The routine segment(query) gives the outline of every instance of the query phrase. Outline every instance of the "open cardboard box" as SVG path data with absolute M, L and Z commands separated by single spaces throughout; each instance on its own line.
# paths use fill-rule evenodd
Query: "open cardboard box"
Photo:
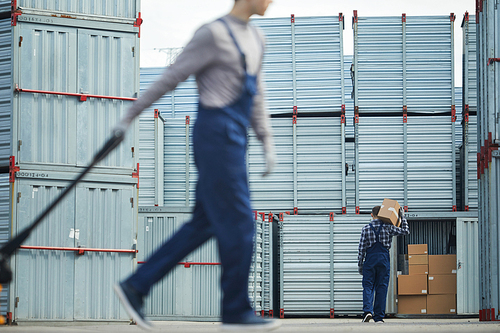
M 400 226 L 400 222 L 399 213 L 400 207 L 399 203 L 395 200 L 385 198 L 383 202 L 377 216 L 381 221 L 385 223 L 394 225 L 394 226 L 398 227 Z

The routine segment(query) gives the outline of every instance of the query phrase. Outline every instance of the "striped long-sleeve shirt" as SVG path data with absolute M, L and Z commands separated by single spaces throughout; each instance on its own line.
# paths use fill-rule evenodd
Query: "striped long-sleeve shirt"
M 383 246 L 390 250 L 392 242 L 392 236 L 398 236 L 407 235 L 410 233 L 408 223 L 405 217 L 402 215 L 402 222 L 400 228 L 393 225 L 386 224 L 381 221 L 377 219 L 371 221 L 371 223 L 377 231 L 381 223 L 382 225 L 380 230 L 379 239 Z M 358 254 L 358 267 L 362 268 L 367 249 L 374 245 L 376 241 L 376 237 L 375 233 L 370 226 L 370 224 L 363 226 L 361 234 L 361 238 L 359 243 Z

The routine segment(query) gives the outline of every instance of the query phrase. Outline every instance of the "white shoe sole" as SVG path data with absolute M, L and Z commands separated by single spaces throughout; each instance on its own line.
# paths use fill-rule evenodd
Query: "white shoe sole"
M 278 320 L 269 320 L 269 322 L 264 324 L 222 324 L 221 327 L 221 331 L 227 331 L 248 332 L 254 332 L 271 331 L 276 329 L 280 327 L 282 323 Z
M 121 287 L 117 284 L 114 286 L 114 290 L 124 308 L 129 316 L 136 322 L 138 326 L 145 330 L 151 330 L 153 327 L 150 323 L 142 319 L 132 306 L 128 300 Z

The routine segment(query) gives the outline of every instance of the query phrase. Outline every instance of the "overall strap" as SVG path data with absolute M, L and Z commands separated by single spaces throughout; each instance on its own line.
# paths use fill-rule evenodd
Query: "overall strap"
M 370 224 L 369 224 L 374 233 L 375 233 L 376 237 L 376 242 L 379 242 L 379 236 L 382 226 L 382 224 L 380 224 L 377 230 L 375 228 L 371 222 Z
M 228 31 L 228 32 L 232 39 L 242 59 L 244 71 L 247 72 L 246 57 L 244 53 L 242 51 L 234 36 L 232 31 L 228 24 L 224 19 L 220 18 L 218 20 L 222 22 L 226 27 Z

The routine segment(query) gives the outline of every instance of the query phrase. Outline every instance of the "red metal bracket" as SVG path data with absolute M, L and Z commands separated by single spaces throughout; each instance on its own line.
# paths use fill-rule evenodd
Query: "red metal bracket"
M 291 14 L 291 23 L 295 23 L 295 18 L 294 14 Z
M 185 124 L 188 125 L 190 124 L 190 116 L 186 116 L 186 119 Z
M 455 205 L 452 206 L 452 211 L 455 212 L 457 211 L 457 206 Z
M 17 0 L 11 0 L 11 26 L 16 26 L 17 24 L 17 17 L 21 15 L 22 13 L 18 8 L 17 4 Z
M 469 21 L 469 14 L 467 10 L 464 15 L 464 21 L 467 22 Z
M 408 212 L 408 206 L 404 206 L 404 211 L 407 212 Z
M 263 310 L 261 310 L 261 317 L 264 317 L 265 311 Z
M 298 215 L 298 207 L 294 207 L 294 215 Z
M 280 318 L 283 319 L 284 317 L 284 309 L 280 309 Z
M 342 214 L 347 214 L 346 209 L 346 207 L 342 207 Z
M 260 215 L 261 215 L 261 220 L 264 221 L 265 221 L 265 216 L 266 214 L 262 212 L 257 213 Z
M 488 61 L 487 66 L 488 66 L 494 62 L 500 62 L 500 58 L 489 58 Z
M 454 22 L 456 18 L 456 15 L 454 13 L 450 13 L 450 22 Z
M 342 22 L 344 19 L 344 17 L 342 13 L 339 13 L 339 22 Z
M 281 221 L 281 223 L 284 219 L 284 213 L 279 213 L 279 221 Z
M 355 123 L 359 123 L 359 115 L 357 112 L 355 115 Z
M 406 15 L 404 12 L 402 15 L 402 22 L 406 22 Z
M 19 167 L 15 165 L 15 156 L 10 156 L 9 159 L 9 181 L 10 183 L 14 183 L 15 181 L 15 174 L 17 171 L 21 171 Z
M 353 23 L 358 23 L 358 15 L 357 10 L 353 10 Z
M 332 212 L 329 213 L 331 223 L 333 220 L 334 222 L 334 213 Z
M 360 208 L 361 207 L 357 206 L 355 208 L 355 214 L 360 214 Z
M 341 124 L 345 124 L 346 123 L 346 119 L 345 114 L 342 114 L 341 117 Z
M 140 13 L 139 11 L 138 16 L 135 22 L 134 23 L 134 27 L 138 27 L 139 28 L 138 37 L 139 39 L 141 36 L 141 26 L 143 22 L 143 19 L 141 17 L 141 11 Z
M 334 317 L 334 310 L 332 307 L 330 310 L 330 318 L 333 319 Z
M 469 207 L 467 204 L 464 209 L 465 211 L 469 211 Z
M 159 110 L 158 109 L 154 109 L 154 118 L 158 118 L 159 114 Z
M 456 122 L 456 110 L 455 105 L 452 105 L 451 108 L 451 120 L 452 122 Z
M 132 178 L 136 178 L 138 179 L 137 184 L 137 188 L 139 188 L 139 179 L 140 181 L 139 174 L 139 163 L 137 163 L 137 169 L 136 169 L 137 171 L 132 173 Z
M 342 113 L 345 113 L 346 111 L 346 107 L 344 103 L 343 105 L 342 103 L 341 108 Z
M 271 213 L 269 213 L 268 218 L 268 222 L 272 223 L 273 221 L 273 214 Z
M 467 124 L 469 121 L 469 106 L 467 103 L 464 107 L 464 120 Z
M 273 309 L 269 310 L 269 317 L 271 318 L 275 317 L 273 315 L 273 310 L 271 310 Z
M 297 124 L 297 115 L 294 114 L 292 117 L 292 122 L 293 124 Z
M 7 325 L 11 325 L 12 324 L 12 320 L 13 316 L 12 317 L 12 312 L 7 312 L 6 315 L 6 321 Z
M 53 95 L 70 96 L 74 96 L 79 97 L 80 101 L 86 101 L 88 97 L 89 98 L 95 98 L 108 99 L 121 100 L 134 101 L 138 98 L 125 97 L 109 96 L 102 95 L 86 94 L 73 93 L 63 92 L 48 91 L 42 90 L 27 89 L 19 88 L 17 83 L 15 87 L 14 91 L 18 93 L 22 92 L 31 93 L 36 93 Z

